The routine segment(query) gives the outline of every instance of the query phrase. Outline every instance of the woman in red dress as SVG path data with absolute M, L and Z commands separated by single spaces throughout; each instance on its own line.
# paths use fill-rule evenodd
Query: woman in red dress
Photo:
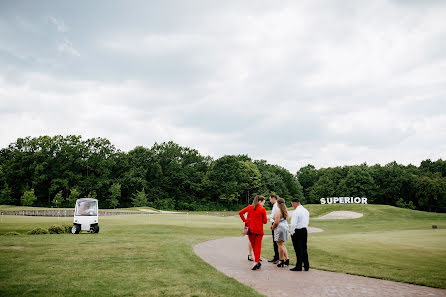
M 249 239 L 254 252 L 255 264 L 252 270 L 258 270 L 261 266 L 260 259 L 262 240 L 264 234 L 263 229 L 263 225 L 267 223 L 267 218 L 266 211 L 263 207 L 266 199 L 262 196 L 257 195 L 254 199 L 253 203 L 240 211 L 239 214 L 243 222 L 249 226 Z M 247 220 L 244 215 L 247 211 L 248 213 Z

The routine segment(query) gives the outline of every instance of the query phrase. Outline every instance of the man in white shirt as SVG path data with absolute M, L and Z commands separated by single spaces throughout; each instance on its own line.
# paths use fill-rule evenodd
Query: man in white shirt
M 278 211 L 277 200 L 278 198 L 276 194 L 271 194 L 270 197 L 270 201 L 273 206 L 271 213 L 270 220 L 271 224 L 274 224 L 275 220 L 275 216 L 277 209 Z M 278 246 L 276 242 L 274 240 L 274 230 L 270 229 L 272 230 L 272 235 L 274 250 L 274 257 L 273 259 L 268 261 L 269 262 L 273 262 L 275 265 L 279 260 L 279 255 Z
M 309 214 L 308 210 L 303 207 L 300 202 L 299 198 L 292 198 L 292 205 L 294 209 L 291 219 L 290 228 L 293 245 L 296 255 L 296 267 L 289 269 L 292 271 L 302 271 L 302 262 L 306 272 L 310 269 L 307 250 L 307 240 L 308 236 L 307 229 L 309 222 Z

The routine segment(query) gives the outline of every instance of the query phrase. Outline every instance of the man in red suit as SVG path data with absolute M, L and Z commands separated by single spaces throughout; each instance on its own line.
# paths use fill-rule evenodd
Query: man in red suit
M 264 235 L 263 229 L 263 225 L 267 223 L 267 218 L 266 211 L 263 207 L 266 199 L 262 196 L 257 195 L 254 199 L 253 203 L 240 211 L 239 214 L 242 220 L 245 224 L 248 223 L 249 229 L 249 239 L 251 243 L 254 253 L 255 261 L 256 263 L 252 269 L 252 270 L 256 270 L 261 267 L 260 258 L 263 235 Z M 244 214 L 248 212 L 249 221 L 246 220 Z

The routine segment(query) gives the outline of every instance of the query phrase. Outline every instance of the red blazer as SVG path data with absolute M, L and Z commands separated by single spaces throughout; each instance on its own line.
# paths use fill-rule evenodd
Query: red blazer
M 240 211 L 239 214 L 243 222 L 245 222 L 245 225 L 249 226 L 250 230 L 250 233 L 263 235 L 264 234 L 263 229 L 263 224 L 267 224 L 267 216 L 266 211 L 261 205 L 257 205 L 255 211 L 253 207 L 254 206 L 250 205 Z M 246 220 L 244 216 L 244 215 L 247 211 L 248 214 Z

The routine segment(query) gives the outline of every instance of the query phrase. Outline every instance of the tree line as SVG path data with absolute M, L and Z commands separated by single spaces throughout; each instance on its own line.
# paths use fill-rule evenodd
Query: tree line
M 378 164 L 371 166 L 364 164 L 360 165 L 317 169 L 313 165 L 308 165 L 299 169 L 296 176 L 303 188 L 306 203 L 319 203 L 320 197 L 367 197 L 369 203 L 391 205 L 406 208 L 439 212 L 446 212 L 446 162 L 440 159 L 434 162 L 428 159 L 421 162 L 419 167 L 410 164 L 406 166 L 393 162 L 382 166 Z
M 138 146 L 128 152 L 119 150 L 106 138 L 94 138 L 83 140 L 81 136 L 70 135 L 66 136 L 46 136 L 21 138 L 0 151 L 0 204 L 64 207 L 73 207 L 76 199 L 80 197 L 98 198 L 101 208 L 109 208 L 139 206 L 149 206 L 160 209 L 193 210 L 234 210 L 249 203 L 253 196 L 259 194 L 266 196 L 273 192 L 288 200 L 296 196 L 307 203 L 318 203 L 321 197 L 346 196 L 367 197 L 370 202 L 431 211 L 446 211 L 446 162 L 441 160 L 434 162 L 426 160 L 418 167 L 412 165 L 404 166 L 394 162 L 384 166 L 378 165 L 371 166 L 363 165 L 316 169 L 312 164 L 303 167 L 294 175 L 281 166 L 270 164 L 264 160 L 252 160 L 248 155 L 227 155 L 217 159 L 201 155 L 197 150 L 181 146 L 173 142 L 156 143 L 150 148 Z
M 50 136 L 20 138 L 15 142 L 0 150 L 0 204 L 27 205 L 61 207 L 73 207 L 76 199 L 80 197 L 98 198 L 101 208 L 108 208 L 138 206 L 149 206 L 160 209 L 195 210 L 224 210 L 236 209 L 248 203 L 253 195 L 260 194 L 267 195 L 274 192 L 285 198 L 299 197 L 303 198 L 303 191 L 296 177 L 283 167 L 270 164 L 263 160 L 253 160 L 245 155 L 228 155 L 214 160 L 210 157 L 201 155 L 197 150 L 171 142 L 155 144 L 150 148 L 138 146 L 128 152 L 120 151 L 105 138 L 94 138 L 83 140 L 81 136 Z

